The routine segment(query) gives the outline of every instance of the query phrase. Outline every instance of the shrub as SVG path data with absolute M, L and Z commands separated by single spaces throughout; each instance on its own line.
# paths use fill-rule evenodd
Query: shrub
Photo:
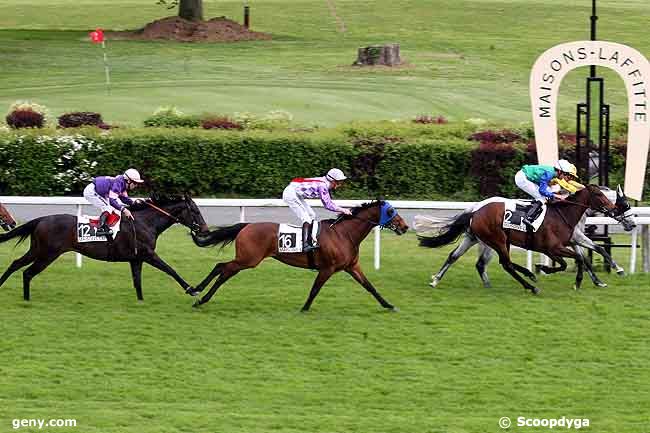
M 245 129 L 243 125 L 227 117 L 218 117 L 212 118 L 205 119 L 201 122 L 201 126 L 205 129 L 215 129 L 236 130 L 240 130 Z
M 58 123 L 61 128 L 75 128 L 83 126 L 95 126 L 100 127 L 100 125 L 105 126 L 99 113 L 89 112 L 70 112 L 62 115 L 58 117 Z
M 14 129 L 23 128 L 41 128 L 46 125 L 49 118 L 49 111 L 45 106 L 28 101 L 15 101 L 10 107 L 6 117 L 7 124 Z
M 189 128 L 197 128 L 201 126 L 201 119 L 196 116 L 189 116 L 184 114 L 175 107 L 171 106 L 166 107 L 161 107 L 154 112 L 151 116 L 144 120 L 144 127 L 155 127 L 176 128 L 180 128 L 184 127 Z
M 231 119 L 242 125 L 244 129 L 254 129 L 269 130 L 288 129 L 293 118 L 292 114 L 286 111 L 280 110 L 273 110 L 263 115 L 259 115 L 248 112 L 235 112 Z
M 6 116 L 6 121 L 9 126 L 15 129 L 26 128 L 41 128 L 44 126 L 45 120 L 44 116 L 42 114 L 35 111 L 27 110 L 14 110 Z
M 413 119 L 413 123 L 426 124 L 447 124 L 448 120 L 443 116 L 439 116 L 435 117 L 427 115 L 421 115 Z

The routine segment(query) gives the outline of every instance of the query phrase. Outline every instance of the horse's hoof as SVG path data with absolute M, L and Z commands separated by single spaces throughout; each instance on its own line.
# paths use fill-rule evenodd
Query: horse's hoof
M 490 282 L 484 282 L 483 284 L 484 288 L 492 288 L 492 286 Z
M 436 277 L 432 277 L 432 281 L 428 284 L 433 288 L 434 288 L 439 284 L 440 280 Z
M 201 292 L 190 286 L 186 289 L 185 293 L 193 297 L 197 296 L 197 295 Z
M 622 268 L 618 268 L 616 271 L 617 274 L 622 277 L 625 276 L 625 270 Z
M 301 308 L 300 312 L 303 313 L 308 313 L 309 311 L 309 309 Z
M 537 288 L 538 287 L 533 287 L 531 290 L 532 294 L 537 295 L 541 292 L 541 289 Z
M 535 267 L 535 273 L 540 273 L 542 269 L 542 266 L 544 265 L 536 264 Z
M 576 284 L 574 284 L 573 287 L 574 291 L 578 291 L 580 288 L 580 286 Z
M 597 281 L 599 282 L 595 282 L 596 287 L 605 288 L 609 286 L 605 283 L 601 281 Z
M 200 299 L 198 299 L 193 303 L 192 307 L 195 308 L 196 308 L 200 307 L 201 303 Z
M 387 309 L 388 312 L 392 312 L 396 313 L 400 311 L 399 308 L 395 307 L 396 306 L 392 306 Z

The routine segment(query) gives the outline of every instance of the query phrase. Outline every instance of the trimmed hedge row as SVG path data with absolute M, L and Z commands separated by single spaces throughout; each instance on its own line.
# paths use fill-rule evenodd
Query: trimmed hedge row
M 322 175 L 331 167 L 338 167 L 351 175 L 352 181 L 335 193 L 338 198 L 363 198 L 381 196 L 395 199 L 446 200 L 477 200 L 492 194 L 519 196 L 512 178 L 521 165 L 534 159 L 524 145 L 480 149 L 476 142 L 467 140 L 467 127 L 435 126 L 445 138 L 434 138 L 423 129 L 408 134 L 397 134 L 391 130 L 352 128 L 312 132 L 207 131 L 179 129 L 118 129 L 105 134 L 93 129 L 80 129 L 72 136 L 69 131 L 37 131 L 0 133 L 0 195 L 79 195 L 92 176 L 107 174 L 114 175 L 129 167 L 137 167 L 153 188 L 165 191 L 187 191 L 196 196 L 279 197 L 292 177 Z M 615 147 L 612 152 L 612 180 L 623 179 L 624 149 Z

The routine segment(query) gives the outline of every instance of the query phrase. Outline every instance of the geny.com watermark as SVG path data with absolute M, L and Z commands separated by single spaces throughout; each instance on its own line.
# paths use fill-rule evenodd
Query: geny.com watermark
M 76 427 L 77 423 L 76 419 L 12 419 L 12 425 L 13 429 L 19 429 L 25 427 L 38 427 L 39 430 L 43 428 L 72 427 Z
M 574 429 L 579 429 L 590 426 L 590 420 L 585 418 L 568 418 L 564 417 L 558 418 L 529 418 L 521 416 L 516 418 L 516 427 L 545 427 L 551 429 L 555 428 Z M 509 417 L 503 417 L 499 419 L 499 426 L 503 429 L 507 429 L 511 427 L 513 423 Z

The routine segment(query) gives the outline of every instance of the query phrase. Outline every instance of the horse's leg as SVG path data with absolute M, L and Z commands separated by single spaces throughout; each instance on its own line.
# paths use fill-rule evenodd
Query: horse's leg
M 576 263 L 579 271 L 584 268 L 586 270 L 592 281 L 597 287 L 607 287 L 607 284 L 600 280 L 593 268 L 593 264 L 587 259 L 579 246 L 575 245 L 574 248 L 576 251 L 583 258 L 582 262 L 578 261 Z M 582 281 L 582 277 L 579 282 L 576 276 L 576 289 L 580 288 L 580 284 Z
M 430 285 L 435 288 L 438 284 L 446 272 L 451 266 L 455 262 L 469 249 L 478 242 L 474 237 L 468 234 L 465 234 L 462 241 L 449 255 L 446 261 L 442 267 L 437 274 L 432 276 L 432 281 Z
M 509 255 L 509 249 L 505 233 L 502 234 L 503 238 L 500 243 L 496 240 L 491 240 L 491 242 L 486 242 L 486 244 L 494 249 L 499 256 L 500 263 L 506 272 L 507 272 L 525 288 L 534 294 L 538 294 L 540 290 L 526 281 L 522 276 L 518 274 L 514 267 Z
M 43 258 L 37 258 L 28 268 L 23 271 L 23 296 L 25 301 L 30 301 L 30 283 L 33 278 L 40 273 L 49 266 L 52 262 L 58 258 L 61 253 L 59 253 L 51 257 Z
M 389 303 L 383 298 L 369 281 L 365 275 L 362 271 L 357 261 L 351 268 L 345 270 L 360 284 L 380 303 L 382 307 L 393 310 L 396 310 L 394 306 Z
M 141 280 L 141 276 L 143 261 L 131 261 L 130 264 L 133 282 L 134 286 L 136 290 L 137 299 L 141 302 L 143 299 Z
M 479 257 L 475 266 L 477 270 L 485 288 L 490 288 L 491 284 L 486 270 L 487 266 L 493 255 L 493 250 L 483 243 L 481 242 L 479 245 L 480 252 Z
M 236 275 L 240 270 L 244 269 L 237 261 L 233 260 L 233 261 L 223 264 L 220 276 L 215 282 L 206 295 L 196 301 L 192 306 L 197 307 L 208 302 L 218 289 L 222 285 L 229 279 Z
M 530 279 L 534 282 L 538 281 L 534 273 L 532 272 L 527 268 L 516 263 L 512 262 L 512 265 L 516 271 L 523 273 L 522 274 Z
M 187 292 L 190 296 L 195 296 L 202 292 L 209 283 L 217 276 L 222 272 L 222 269 L 226 262 L 222 262 L 215 265 L 215 266 L 208 276 L 201 281 L 193 290 Z
M 35 258 L 31 248 L 21 257 L 13 261 L 12 263 L 0 278 L 0 286 L 2 286 L 6 281 L 14 272 L 27 265 L 33 262 Z
M 554 259 L 560 263 L 562 270 L 566 269 L 566 262 L 562 258 L 564 257 L 574 259 L 579 267 L 584 266 L 585 262 L 582 255 L 579 254 L 571 248 L 564 246 L 560 246 L 553 251 Z M 579 286 L 574 286 L 574 289 L 578 289 Z
M 155 253 L 153 255 L 145 259 L 143 261 L 169 275 L 187 292 L 192 290 L 191 286 L 179 275 L 165 262 Z
M 571 240 L 576 244 L 582 247 L 593 250 L 602 256 L 616 272 L 620 276 L 626 275 L 624 269 L 616 263 L 613 259 L 602 246 L 594 242 L 589 238 L 580 230 L 575 229 Z
M 330 268 L 325 268 L 320 270 L 313 284 L 309 294 L 308 298 L 300 311 L 307 312 L 309 309 L 315 298 L 324 284 L 333 274 L 334 270 Z

